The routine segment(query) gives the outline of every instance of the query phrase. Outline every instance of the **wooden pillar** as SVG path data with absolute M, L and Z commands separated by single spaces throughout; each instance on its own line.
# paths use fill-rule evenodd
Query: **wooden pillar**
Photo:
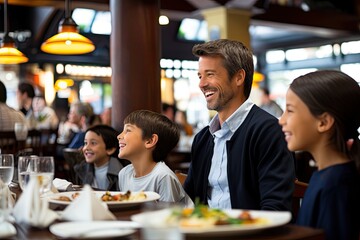
M 160 71 L 160 32 L 158 20 L 160 12 L 160 5 L 159 0 L 110 0 L 110 4 L 112 31 L 110 39 L 110 58 L 112 70 L 112 77 L 111 81 L 112 89 L 112 126 L 118 130 L 122 130 L 124 118 L 132 111 L 140 109 L 146 109 L 158 112 L 162 111 L 161 110 Z
M 249 28 L 250 24 L 251 13 L 250 10 L 236 9 L 229 9 L 225 7 L 219 7 L 203 10 L 202 13 L 204 17 L 208 24 L 209 40 L 222 39 L 228 39 L 241 41 L 246 46 L 251 49 Z

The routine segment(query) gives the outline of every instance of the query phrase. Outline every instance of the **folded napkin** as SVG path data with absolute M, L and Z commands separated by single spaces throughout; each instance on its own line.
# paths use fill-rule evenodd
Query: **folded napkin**
M 92 189 L 89 185 L 85 185 L 83 189 L 80 193 L 78 197 L 68 206 L 66 208 L 63 212 L 61 216 L 61 220 L 76 221 L 84 221 L 105 220 L 115 220 L 116 218 L 108 209 L 107 204 L 101 201 L 96 195 Z
M 17 232 L 16 229 L 11 223 L 7 222 L 0 222 L 0 239 L 6 238 L 10 238 L 12 236 L 16 235 Z
M 13 211 L 13 215 L 16 222 L 21 223 L 25 223 L 32 226 L 41 228 L 49 226 L 50 224 L 58 218 L 58 214 L 48 208 L 48 202 L 46 198 L 40 198 L 40 188 L 38 180 L 35 178 L 30 178 L 30 180 L 14 207 Z
M 72 183 L 64 179 L 56 178 L 55 178 L 52 183 L 54 188 L 52 188 L 53 193 L 54 192 L 61 191 L 67 191 L 72 188 Z

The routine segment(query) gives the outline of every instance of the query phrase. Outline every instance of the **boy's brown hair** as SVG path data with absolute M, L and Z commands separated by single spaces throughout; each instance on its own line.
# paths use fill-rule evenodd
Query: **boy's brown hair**
M 176 123 L 175 123 L 162 114 L 154 112 L 147 110 L 138 110 L 129 114 L 125 119 L 123 124 L 131 124 L 135 125 L 142 130 L 142 138 L 147 139 L 151 138 L 153 134 L 158 134 L 158 141 L 152 154 L 155 162 L 163 161 L 169 153 L 177 144 L 179 140 L 180 136 L 180 132 L 179 128 Z

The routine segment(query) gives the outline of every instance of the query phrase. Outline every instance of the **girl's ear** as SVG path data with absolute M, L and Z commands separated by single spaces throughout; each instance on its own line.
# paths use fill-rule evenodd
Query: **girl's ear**
M 334 126 L 334 121 L 335 121 L 333 116 L 326 112 L 322 114 L 317 118 L 319 119 L 318 130 L 320 132 L 325 132 L 332 128 L 333 124 Z
M 145 147 L 147 148 L 151 148 L 155 147 L 158 141 L 158 135 L 156 134 L 151 134 L 153 135 L 149 138 L 145 140 Z
M 116 148 L 114 147 L 110 149 L 106 149 L 106 152 L 109 157 L 110 155 L 111 157 L 112 153 L 113 155 L 116 150 Z

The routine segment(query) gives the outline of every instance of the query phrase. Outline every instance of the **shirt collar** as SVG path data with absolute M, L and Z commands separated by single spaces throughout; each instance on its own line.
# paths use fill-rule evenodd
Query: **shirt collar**
M 97 170 L 101 170 L 107 168 L 108 168 L 109 164 L 109 162 L 108 162 L 103 165 L 99 167 L 96 167 L 94 164 L 95 169 Z
M 226 124 L 230 130 L 230 131 L 235 132 L 238 127 L 239 127 L 246 117 L 254 104 L 249 97 L 229 118 L 225 120 L 226 121 L 222 124 Z M 209 131 L 213 136 L 215 132 L 221 128 L 219 120 L 218 113 L 217 113 L 210 122 L 209 125 Z

